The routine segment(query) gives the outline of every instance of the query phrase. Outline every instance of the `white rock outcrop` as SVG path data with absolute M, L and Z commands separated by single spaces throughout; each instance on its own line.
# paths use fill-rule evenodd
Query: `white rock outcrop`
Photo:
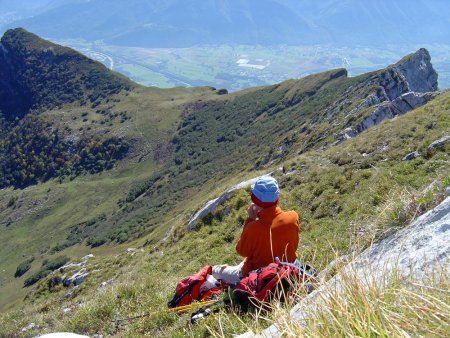
M 448 135 L 441 138 L 440 139 L 433 142 L 428 146 L 428 150 L 430 150 L 430 151 L 444 146 L 444 144 L 449 143 L 450 143 L 450 135 Z
M 219 197 L 209 201 L 197 212 L 194 215 L 189 221 L 187 228 L 189 231 L 193 230 L 199 219 L 201 219 L 210 213 L 214 212 L 220 204 L 232 197 L 234 193 L 241 189 L 245 189 L 255 183 L 258 178 L 263 176 L 261 176 L 245 181 L 239 183 L 235 185 L 225 192 L 220 195 Z
M 89 338 L 88 336 L 76 334 L 75 333 L 63 332 L 55 332 L 57 333 L 52 333 L 43 335 L 38 337 L 39 338 Z

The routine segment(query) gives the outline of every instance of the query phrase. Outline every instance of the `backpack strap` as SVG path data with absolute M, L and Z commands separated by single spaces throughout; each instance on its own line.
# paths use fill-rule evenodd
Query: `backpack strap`
M 271 253 L 272 258 L 274 258 L 273 246 L 272 239 L 272 229 L 271 231 L 272 223 L 269 228 L 270 241 L 270 245 Z M 279 261 L 278 257 L 275 257 L 275 261 L 277 258 Z
M 310 278 L 315 278 L 313 275 L 308 272 L 303 268 L 303 264 L 296 258 L 294 262 L 293 263 L 285 262 L 281 262 L 279 258 L 277 257 L 275 257 L 275 262 L 279 264 L 289 266 L 293 268 L 298 269 L 299 273 L 300 273 Z

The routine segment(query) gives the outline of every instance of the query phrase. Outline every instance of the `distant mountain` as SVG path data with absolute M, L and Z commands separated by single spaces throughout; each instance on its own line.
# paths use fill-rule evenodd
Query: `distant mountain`
M 202 1 L 196 0 L 172 0 L 158 3 L 141 0 L 129 0 L 125 5 L 123 0 L 96 0 L 85 3 L 74 3 L 58 7 L 35 17 L 15 23 L 41 35 L 56 38 L 76 38 L 80 37 L 90 40 L 102 39 L 110 43 L 136 46 L 159 47 L 189 46 L 195 44 L 237 43 L 244 44 L 266 44 L 287 43 L 294 37 L 296 41 L 309 40 L 315 36 L 314 31 L 304 20 L 292 13 L 289 9 L 273 0 L 245 0 L 237 2 L 230 0 L 219 1 L 215 0 Z
M 12 1 L 4 0 L 0 0 L 0 26 L 3 26 L 15 21 L 22 20 L 39 15 L 53 8 L 64 5 L 71 2 L 76 2 L 89 1 L 87 0 L 16 0 Z
M 432 43 L 446 42 L 450 32 L 449 18 L 444 15 L 450 10 L 450 4 L 441 0 L 416 0 L 412 1 L 374 0 L 363 1 L 351 0 L 344 1 L 330 0 L 320 1 L 304 0 L 300 1 L 290 0 L 206 0 L 170 0 L 162 2 L 152 2 L 141 0 L 99 0 L 85 1 L 68 0 L 62 3 L 49 3 L 46 10 L 33 17 L 15 22 L 14 25 L 24 27 L 41 35 L 51 38 L 83 38 L 87 40 L 103 40 L 112 44 L 148 47 L 182 47 L 200 44 L 259 44 L 263 45 L 284 44 L 312 44 L 323 43 L 375 45 L 383 45 L 389 43 Z
M 450 34 L 449 18 L 445 13 L 450 12 L 450 2 L 445 4 L 439 0 L 428 1 L 424 0 L 367 0 L 363 1 L 353 0 L 340 1 L 336 0 L 317 1 L 313 6 L 307 1 L 298 2 L 289 0 L 291 9 L 299 8 L 304 13 L 308 13 L 308 17 L 318 25 L 326 29 L 331 37 L 331 41 L 342 44 L 384 45 L 391 43 L 401 44 L 412 43 L 422 43 L 444 42 Z M 304 11 L 301 7 L 305 6 Z
M 101 63 L 94 61 L 71 49 L 54 44 L 22 29 L 14 29 L 5 33 L 0 42 L 0 113 L 2 136 L 0 143 L 0 187 L 12 185 L 18 187 L 22 187 L 57 176 L 72 173 L 77 175 L 87 170 L 98 172 L 112 167 L 114 159 L 122 158 L 129 146 L 119 138 L 109 136 L 99 137 L 86 132 L 74 138 L 69 124 L 59 130 L 53 123 L 40 117 L 39 113 L 54 109 L 70 103 L 80 107 L 86 106 L 88 111 L 113 95 L 133 88 L 136 85 L 124 77 L 110 71 Z
M 69 48 L 63 47 L 44 40 L 33 34 L 23 29 L 14 29 L 5 33 L 0 42 L 0 113 L 8 120 L 23 116 L 31 110 L 55 108 L 64 104 L 76 101 L 81 103 L 92 102 L 132 87 L 132 83 L 121 75 L 111 72 L 102 64 L 92 60 Z

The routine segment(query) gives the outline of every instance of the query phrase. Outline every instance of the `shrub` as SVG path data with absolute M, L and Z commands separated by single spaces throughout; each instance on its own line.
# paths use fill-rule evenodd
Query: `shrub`
M 32 275 L 24 281 L 24 287 L 28 287 L 34 284 L 51 273 L 51 270 L 49 270 L 42 268 L 44 269 L 41 269 L 37 272 Z
M 107 239 L 103 237 L 92 237 L 87 239 L 87 244 L 91 246 L 92 248 L 100 246 L 106 243 L 107 241 Z
M 59 256 L 51 260 L 46 262 L 41 269 L 32 275 L 24 281 L 24 287 L 26 287 L 30 286 L 34 284 L 51 273 L 52 271 L 57 269 L 61 267 L 65 264 L 70 260 L 67 256 Z
M 46 268 L 53 271 L 61 267 L 67 263 L 67 262 L 71 259 L 66 256 L 59 256 L 54 259 L 49 261 L 45 266 L 45 268 Z
M 26 273 L 31 267 L 31 263 L 33 262 L 35 258 L 33 257 L 30 258 L 22 262 L 17 266 L 14 276 L 16 278 L 20 277 Z

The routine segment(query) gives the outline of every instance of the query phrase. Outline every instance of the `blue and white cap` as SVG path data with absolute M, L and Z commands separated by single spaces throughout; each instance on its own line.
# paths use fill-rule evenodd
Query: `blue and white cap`
M 277 203 L 279 196 L 279 189 L 277 181 L 273 177 L 269 176 L 263 176 L 258 178 L 256 182 L 252 186 L 252 193 L 260 202 L 267 203 Z

